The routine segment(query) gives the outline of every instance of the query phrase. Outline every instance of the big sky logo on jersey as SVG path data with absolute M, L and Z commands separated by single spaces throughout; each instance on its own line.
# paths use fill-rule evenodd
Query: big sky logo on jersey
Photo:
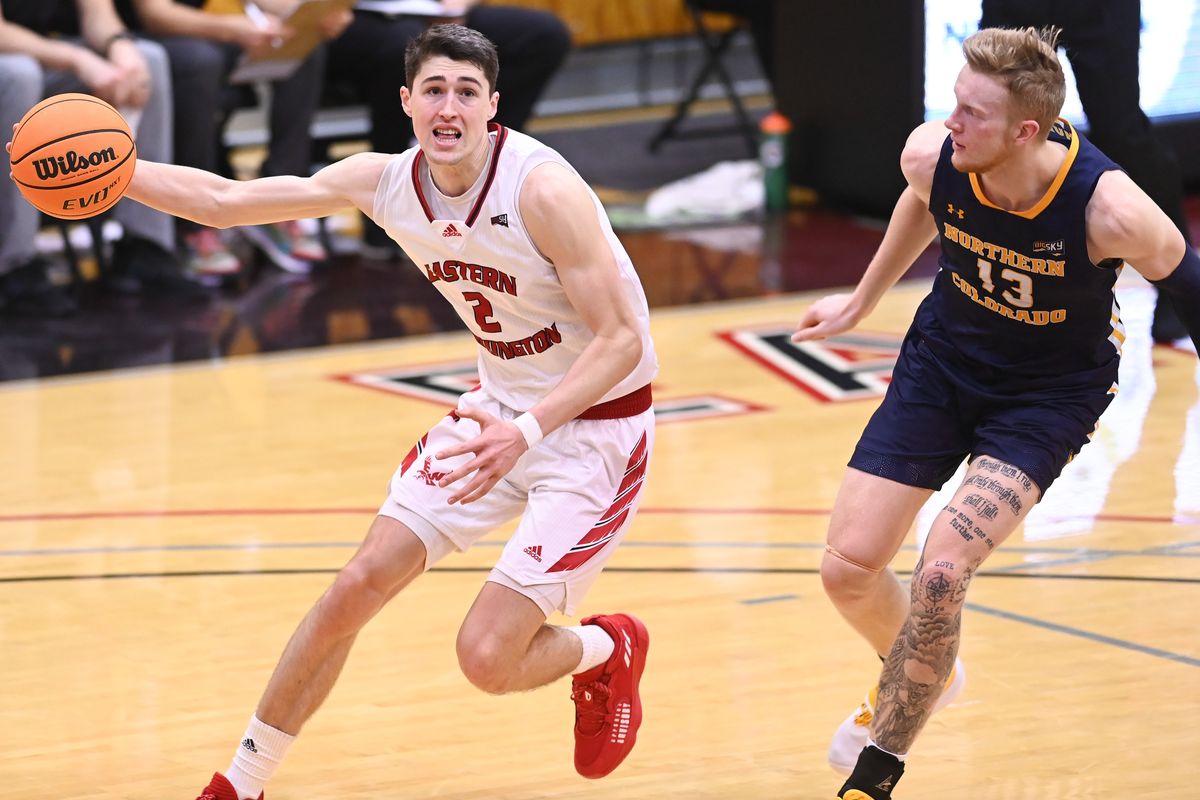
M 477 363 L 472 360 L 385 370 L 381 369 L 333 376 L 338 380 L 355 385 L 432 402 L 444 407 L 456 405 L 460 395 L 479 385 Z M 654 405 L 657 423 L 663 423 L 732 416 L 767 410 L 767 407 L 722 395 L 706 394 L 695 396 L 656 398 Z
M 717 335 L 754 360 L 820 400 L 829 402 L 881 397 L 886 391 L 900 348 L 900 338 L 894 335 L 862 332 L 850 332 L 822 340 L 799 343 L 791 343 L 792 326 L 719 332 Z

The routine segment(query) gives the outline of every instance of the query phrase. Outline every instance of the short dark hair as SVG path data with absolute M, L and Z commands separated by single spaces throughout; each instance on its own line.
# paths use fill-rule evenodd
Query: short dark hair
M 423 64 L 432 57 L 443 56 L 452 60 L 471 63 L 483 72 L 487 81 L 489 94 L 495 91 L 499 68 L 498 57 L 495 45 L 481 33 L 461 25 L 453 24 L 438 24 L 430 27 L 409 43 L 405 51 L 406 83 L 411 84 Z

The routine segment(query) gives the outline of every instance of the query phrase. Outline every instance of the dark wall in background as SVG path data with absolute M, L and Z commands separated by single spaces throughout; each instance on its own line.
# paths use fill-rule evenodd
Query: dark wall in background
M 909 132 L 924 120 L 924 0 L 897 0 L 875 4 L 778 0 L 775 4 L 776 66 L 777 82 L 774 89 L 779 110 L 793 122 L 789 167 L 791 182 L 816 189 L 825 204 L 886 219 L 904 186 L 898 158 Z M 1177 153 L 1182 178 L 1190 191 L 1200 190 L 1200 116 L 1161 119 L 1154 125 L 1159 137 Z
M 816 188 L 825 203 L 876 216 L 887 217 L 904 186 L 898 158 L 909 132 L 924 120 L 924 3 L 920 0 L 895 0 L 869 4 L 841 1 L 815 3 L 780 0 L 776 4 L 776 96 L 779 110 L 793 122 L 789 167 L 792 183 Z

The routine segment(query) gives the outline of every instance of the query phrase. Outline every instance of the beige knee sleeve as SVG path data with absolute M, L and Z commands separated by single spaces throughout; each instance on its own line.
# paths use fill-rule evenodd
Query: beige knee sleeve
M 826 543 L 825 551 L 832 556 L 853 566 L 873 574 L 877 574 L 883 571 L 884 567 L 871 567 L 846 556 L 830 545 Z

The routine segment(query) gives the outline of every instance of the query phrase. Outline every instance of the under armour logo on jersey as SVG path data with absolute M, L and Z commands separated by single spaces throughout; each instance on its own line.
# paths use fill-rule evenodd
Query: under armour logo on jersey
M 252 738 L 248 737 L 241 742 L 241 746 L 246 749 L 253 753 L 257 753 L 258 752 L 254 742 Z
M 509 226 L 507 215 L 506 213 L 491 217 L 491 224 L 494 226 L 498 225 L 505 227 Z
M 965 214 L 964 210 L 960 208 L 956 209 L 952 203 L 947 204 L 948 209 L 948 213 L 952 216 L 957 215 L 958 219 L 963 219 Z
M 462 235 L 454 224 L 450 222 L 442 232 L 443 237 L 461 237 Z
M 524 549 L 524 553 L 530 556 L 536 561 L 540 563 L 542 560 L 542 546 L 538 545 L 534 545 Z

